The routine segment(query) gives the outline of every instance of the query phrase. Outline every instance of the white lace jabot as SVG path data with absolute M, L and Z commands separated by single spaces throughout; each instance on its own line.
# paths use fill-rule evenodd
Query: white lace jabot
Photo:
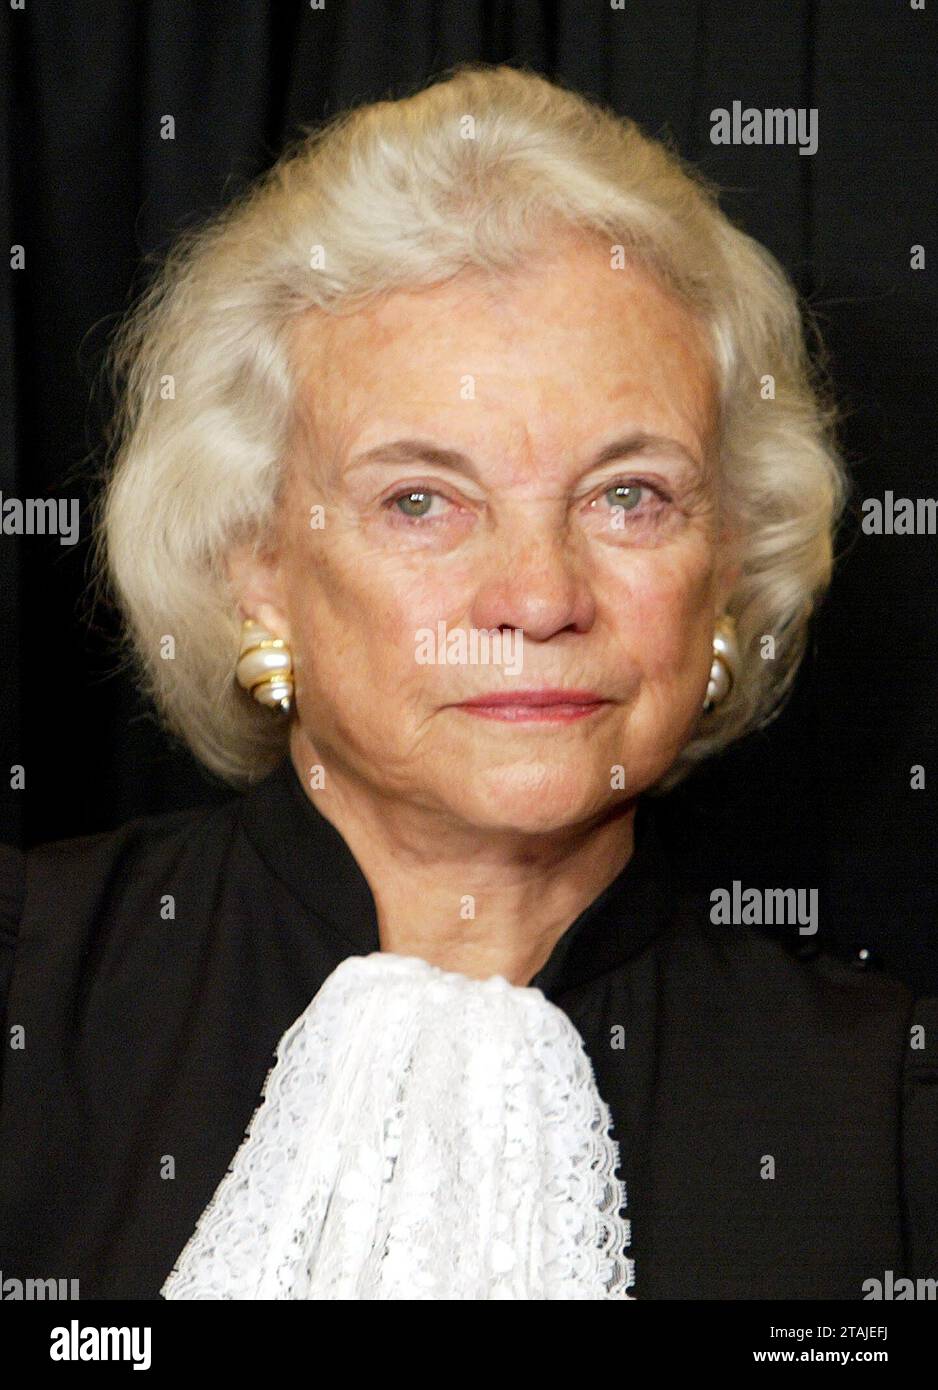
M 629 1223 L 620 1214 L 626 1192 L 616 1173 L 618 1150 L 582 1039 L 569 1018 L 536 988 L 515 986 L 499 975 L 483 981 L 440 969 L 419 958 L 379 952 L 348 958 L 330 975 L 307 1008 L 283 1036 L 246 1137 L 161 1290 L 166 1299 L 533 1300 L 630 1299 Z

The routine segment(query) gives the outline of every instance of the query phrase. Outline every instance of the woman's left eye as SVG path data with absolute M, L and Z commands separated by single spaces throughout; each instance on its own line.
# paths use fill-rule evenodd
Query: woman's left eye
M 400 516 L 410 521 L 418 521 L 430 516 L 433 499 L 444 501 L 440 494 L 429 489 L 413 488 L 397 494 L 386 501 L 384 505 L 389 509 L 395 509 Z
M 642 484 L 616 484 L 604 490 L 603 496 L 610 500 L 611 505 L 627 511 L 633 510 L 638 506 L 641 499 L 641 493 L 647 490 Z
M 664 507 L 668 499 L 659 489 L 648 483 L 636 481 L 615 482 L 604 490 L 601 495 L 621 523 L 633 512 L 645 516 L 652 515 Z

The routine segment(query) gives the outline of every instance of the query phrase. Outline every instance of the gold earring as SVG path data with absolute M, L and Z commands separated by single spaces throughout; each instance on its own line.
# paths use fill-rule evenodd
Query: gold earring
M 739 665 L 739 650 L 736 635 L 736 620 L 727 613 L 718 621 L 713 641 L 713 655 L 708 685 L 703 709 L 708 712 L 725 699 L 732 688 L 737 677 Z
M 239 658 L 234 670 L 238 683 L 262 705 L 288 713 L 291 707 L 294 690 L 292 656 L 288 644 L 253 619 L 243 621 Z

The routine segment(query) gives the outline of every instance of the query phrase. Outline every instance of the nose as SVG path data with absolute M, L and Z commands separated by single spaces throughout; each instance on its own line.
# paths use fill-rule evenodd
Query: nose
M 509 628 L 521 629 L 529 640 L 545 641 L 563 630 L 587 632 L 595 620 L 595 599 L 582 560 L 564 530 L 546 518 L 529 517 L 525 523 L 515 518 L 492 538 L 491 549 L 484 559 L 470 618 L 474 627 L 490 629 Z

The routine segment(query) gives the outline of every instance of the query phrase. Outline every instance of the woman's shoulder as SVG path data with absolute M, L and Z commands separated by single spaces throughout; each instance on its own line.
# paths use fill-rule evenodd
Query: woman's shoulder
M 26 887 L 45 880 L 65 884 L 62 877 L 64 872 L 99 871 L 126 866 L 131 859 L 143 863 L 149 856 L 159 856 L 174 842 L 188 842 L 193 835 L 212 830 L 230 818 L 238 803 L 237 796 L 218 804 L 201 805 L 176 811 L 134 817 L 109 830 L 40 842 L 27 849 L 0 842 L 0 912 L 15 913 L 18 904 L 21 908 Z
M 734 919 L 725 920 L 713 907 L 711 891 L 692 880 L 681 880 L 671 948 L 680 956 L 686 972 L 699 978 L 714 974 L 741 1008 L 750 997 L 764 1011 L 772 999 L 801 1027 L 807 1014 L 816 1014 L 820 1019 L 868 1017 L 881 1011 L 903 1014 L 912 1007 L 917 997 L 915 989 L 881 962 L 874 952 L 859 946 L 849 947 L 824 929 L 804 933 L 792 925 L 751 924 Z
M 680 895 L 680 908 L 662 942 L 663 967 L 681 1005 L 689 1014 L 696 999 L 708 998 L 708 1019 L 778 1049 L 811 1053 L 828 1072 L 851 1073 L 858 1086 L 874 1071 L 900 1073 L 916 1088 L 938 1078 L 938 996 L 905 980 L 868 950 L 848 947 L 825 931 L 802 937 L 766 927 L 715 921 L 704 894 L 689 888 Z M 935 1101 L 938 1105 L 938 1088 L 933 1087 Z
M 165 878 L 167 867 L 185 858 L 208 867 L 214 846 L 223 846 L 240 799 L 235 796 L 224 802 L 165 813 L 135 817 L 108 831 L 41 842 L 27 849 L 0 841 L 0 1009 L 4 1001 L 27 909 L 57 923 L 64 933 L 70 918 L 80 918 L 82 905 L 100 903 L 121 886 Z
M 23 851 L 11 845 L 0 843 L 0 1015 L 2 1015 L 11 977 L 25 889 L 25 855 Z
M 22 904 L 22 897 L 25 881 L 25 852 L 10 844 L 0 842 L 0 928 L 18 922 Z
M 917 989 L 862 948 L 848 949 L 830 936 L 787 937 L 756 926 L 715 924 L 703 894 L 688 890 L 665 945 L 668 959 L 663 963 L 686 1029 L 701 1028 L 700 1048 L 715 1036 L 734 1043 L 734 1064 L 749 1081 L 751 1094 L 776 1086 L 794 1109 L 809 1099 L 832 1118 L 839 1114 L 846 1134 L 851 1125 L 891 1126 L 898 1164 L 901 1200 L 912 1268 L 933 1278 L 938 1266 L 938 995 Z

